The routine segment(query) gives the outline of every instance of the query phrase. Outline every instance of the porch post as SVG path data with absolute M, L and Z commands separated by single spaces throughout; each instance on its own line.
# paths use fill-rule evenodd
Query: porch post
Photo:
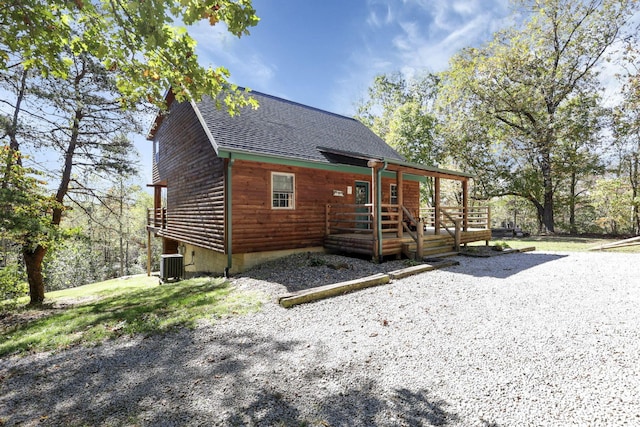
M 434 227 L 434 234 L 439 236 L 440 232 L 440 211 L 441 207 L 440 194 L 440 177 L 437 176 L 433 179 L 435 180 L 434 187 L 434 218 L 435 222 Z
M 147 226 L 147 276 L 149 277 L 151 274 L 151 258 L 152 254 L 151 241 L 151 232 Z
M 421 218 L 419 216 L 417 219 L 417 229 L 416 227 L 417 236 L 416 261 L 422 261 L 424 256 L 424 224 Z
M 463 210 L 463 231 L 467 231 L 468 229 L 468 216 L 469 212 L 468 201 L 468 180 L 466 179 L 462 181 L 462 188 Z
M 372 219 L 373 245 L 374 243 L 373 252 L 374 258 L 377 262 L 381 262 L 383 253 L 382 236 L 382 228 L 380 219 L 382 214 L 381 210 L 382 188 L 381 190 L 382 172 L 387 168 L 387 161 L 380 162 L 375 160 L 369 160 L 367 166 L 371 168 L 372 176 Z
M 372 205 L 371 209 L 372 221 L 373 247 L 373 259 L 377 262 L 379 262 L 380 253 L 379 248 L 379 235 L 378 231 L 379 227 L 378 212 L 378 184 L 377 180 L 378 178 L 377 169 L 378 167 L 376 162 L 370 162 L 371 172 L 371 180 L 372 184 L 371 199 Z
M 397 237 L 403 237 L 403 212 L 402 207 L 404 203 L 403 198 L 403 171 L 397 171 L 396 174 L 397 198 L 398 210 L 398 220 L 397 233 Z

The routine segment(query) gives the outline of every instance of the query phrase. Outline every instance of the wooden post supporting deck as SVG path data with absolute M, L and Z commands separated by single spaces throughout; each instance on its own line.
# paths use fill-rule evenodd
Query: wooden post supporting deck
M 151 276 L 151 258 L 152 254 L 151 241 L 151 232 L 148 228 L 147 231 L 147 276 Z
M 371 202 L 372 200 L 371 207 L 372 226 L 373 240 L 373 258 L 375 262 L 379 262 L 380 258 L 378 236 L 379 219 L 377 213 L 377 207 L 379 202 L 377 199 L 378 186 L 377 177 L 377 169 L 378 167 L 376 162 L 370 162 L 371 172 Z
M 464 231 L 468 231 L 468 217 L 469 213 L 468 198 L 468 180 L 462 180 L 462 195 L 463 211 L 462 226 Z
M 434 180 L 434 202 L 433 200 L 434 206 L 434 234 L 439 236 L 440 232 L 440 216 L 441 218 L 440 209 L 441 205 L 440 196 L 440 177 L 435 177 Z
M 491 210 L 490 206 L 487 206 L 487 219 L 486 228 L 490 230 L 491 228 Z M 485 240 L 485 245 L 488 246 L 489 246 L 489 240 Z
M 417 226 L 416 230 L 417 232 L 417 242 L 416 261 L 422 261 L 424 254 L 424 227 L 422 218 L 416 218 Z

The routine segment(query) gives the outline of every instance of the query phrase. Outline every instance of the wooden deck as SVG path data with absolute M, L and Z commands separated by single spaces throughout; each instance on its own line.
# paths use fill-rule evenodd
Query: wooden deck
M 372 233 L 344 233 L 342 234 L 333 234 L 325 236 L 324 246 L 328 250 L 336 252 L 352 253 L 370 256 L 374 256 L 374 238 Z M 405 232 L 402 237 L 398 237 L 396 232 L 384 232 L 382 236 L 382 256 L 404 256 L 414 259 L 416 250 L 416 243 L 410 235 Z M 426 229 L 423 239 L 423 256 L 437 255 L 456 251 L 454 237 L 447 233 L 435 235 L 434 228 Z M 460 244 L 491 240 L 491 229 L 472 229 L 461 232 Z
M 372 204 L 365 205 L 326 205 L 326 225 L 324 247 L 330 251 L 365 255 L 377 258 L 392 256 L 414 258 L 418 259 L 422 257 L 459 251 L 460 246 L 468 243 L 491 240 L 490 215 L 488 207 L 465 208 L 461 207 L 447 207 L 422 209 L 415 218 L 407 209 L 399 205 L 381 204 L 380 220 L 376 219 L 375 210 Z

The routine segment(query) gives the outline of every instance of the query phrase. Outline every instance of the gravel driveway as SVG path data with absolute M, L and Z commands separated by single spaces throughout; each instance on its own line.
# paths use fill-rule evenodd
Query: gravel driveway
M 118 425 L 403 426 L 640 425 L 640 254 L 530 252 L 489 258 L 458 258 L 460 265 L 399 280 L 391 284 L 285 310 L 273 303 L 274 296 L 286 292 L 286 286 L 249 277 L 235 279 L 236 286 L 262 289 L 270 298 L 261 312 L 163 336 L 111 342 L 94 348 L 0 360 L 0 425 Z

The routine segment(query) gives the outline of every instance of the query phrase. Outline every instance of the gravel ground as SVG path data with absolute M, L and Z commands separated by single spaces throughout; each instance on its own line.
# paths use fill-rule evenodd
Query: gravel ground
M 461 265 L 417 275 L 386 285 L 285 310 L 273 302 L 276 296 L 292 289 L 302 276 L 285 284 L 266 281 L 268 272 L 234 279 L 239 288 L 261 289 L 269 299 L 261 312 L 163 336 L 113 341 L 97 347 L 0 360 L 0 425 L 118 425 L 189 426 L 193 425 L 328 426 L 403 426 L 640 425 L 640 285 L 637 254 L 532 252 L 487 258 L 458 258 Z M 310 278 L 325 275 L 316 267 L 301 267 Z M 345 275 L 356 268 L 338 268 Z

